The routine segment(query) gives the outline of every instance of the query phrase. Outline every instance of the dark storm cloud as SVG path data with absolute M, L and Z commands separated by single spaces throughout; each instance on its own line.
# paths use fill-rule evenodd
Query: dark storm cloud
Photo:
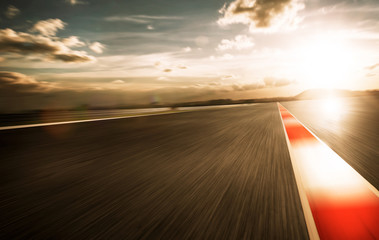
M 90 56 L 84 51 L 78 51 L 70 49 L 65 43 L 65 40 L 60 40 L 57 38 L 52 38 L 47 36 L 28 34 L 30 33 L 16 32 L 9 28 L 7 29 L 0 29 L 0 52 L 7 53 L 15 53 L 23 55 L 28 54 L 40 55 L 46 58 L 46 60 L 58 60 L 66 62 L 86 62 L 94 60 L 94 57 Z M 46 30 L 46 35 L 50 31 L 55 31 L 50 29 L 51 30 Z

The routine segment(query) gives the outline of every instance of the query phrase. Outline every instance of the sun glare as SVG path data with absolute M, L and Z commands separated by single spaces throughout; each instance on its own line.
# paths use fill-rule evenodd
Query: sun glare
M 327 98 L 322 100 L 321 107 L 322 112 L 327 120 L 335 120 L 337 121 L 341 119 L 343 112 L 343 106 L 340 99 L 338 98 L 333 97 L 329 97 Z
M 306 85 L 311 88 L 326 88 L 330 89 L 335 88 L 344 88 L 344 83 L 348 80 L 353 62 L 353 50 L 342 37 L 334 36 L 325 36 L 323 37 L 319 37 L 313 40 L 308 44 L 300 48 L 301 61 L 300 66 L 301 75 L 304 80 Z

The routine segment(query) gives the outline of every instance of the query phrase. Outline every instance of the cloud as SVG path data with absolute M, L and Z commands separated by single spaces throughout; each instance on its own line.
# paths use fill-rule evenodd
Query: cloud
M 123 84 L 126 82 L 124 81 L 119 79 L 117 80 L 112 81 L 113 84 Z
M 7 84 L 35 84 L 36 82 L 33 78 L 20 73 L 14 72 L 12 72 L 0 71 L 0 80 L 2 84 L 6 83 Z
M 170 79 L 166 77 L 158 77 L 157 80 L 160 81 L 170 81 Z
M 88 3 L 84 1 L 74 0 L 67 0 L 65 1 L 72 5 L 86 4 Z
M 178 69 L 182 69 L 183 70 L 188 69 L 188 67 L 183 65 L 178 65 L 177 67 Z
M 105 21 L 114 22 L 130 22 L 140 24 L 146 24 L 151 23 L 157 20 L 178 20 L 183 19 L 182 17 L 174 16 L 159 16 L 141 15 L 131 15 L 127 16 L 110 16 L 105 18 Z
M 13 5 L 9 5 L 7 9 L 4 14 L 5 14 L 6 17 L 10 19 L 14 18 L 15 17 L 20 14 L 20 10 L 14 6 Z
M 36 81 L 35 79 L 29 76 L 20 73 L 14 72 L 0 71 L 0 86 L 1 92 L 4 92 L 8 90 L 11 90 L 15 92 L 36 92 L 47 91 L 45 90 L 50 89 L 53 87 L 49 83 Z
M 378 68 L 379 68 L 379 63 L 378 63 L 365 67 L 366 71 L 367 69 L 368 71 L 365 76 L 369 78 L 376 76 L 375 70 Z
M 195 38 L 195 42 L 197 46 L 202 47 L 208 44 L 209 42 L 209 38 L 205 36 L 199 36 Z
M 144 15 L 133 15 L 132 17 L 145 19 L 160 20 L 178 20 L 183 19 L 183 17 L 175 16 L 160 16 Z
M 188 66 L 181 64 L 175 64 L 165 61 L 164 62 L 160 61 L 156 61 L 154 64 L 154 67 L 159 70 L 163 72 L 168 73 L 173 72 L 175 70 L 184 70 L 188 69 Z
M 86 62 L 95 60 L 95 58 L 91 56 L 87 55 L 88 54 L 84 51 L 69 51 L 71 52 L 55 53 L 53 56 L 55 61 L 56 60 L 60 60 L 64 62 Z
M 152 25 L 148 25 L 146 28 L 149 30 L 154 30 L 155 29 Z
M 366 2 L 362 1 L 363 4 L 360 6 L 348 4 L 347 5 L 346 1 L 341 1 L 341 2 L 331 5 L 320 8 L 315 14 L 320 14 L 324 15 L 328 14 L 345 13 L 355 13 L 353 14 L 360 13 L 369 13 L 373 12 L 375 13 L 379 10 L 378 7 L 373 5 L 369 4 L 369 1 Z
M 265 77 L 263 81 L 264 81 L 265 85 L 265 87 L 279 87 L 289 85 L 293 83 L 294 83 L 294 81 L 287 79 L 283 78 Z
M 262 31 L 271 32 L 281 30 L 279 29 L 286 30 L 296 28 L 297 24 L 301 21 L 301 18 L 297 16 L 297 13 L 304 8 L 303 0 L 236 0 L 228 5 L 225 4 L 219 11 L 223 16 L 218 20 L 218 24 L 221 26 L 240 23 L 250 25 L 250 32 Z
M 105 48 L 105 46 L 99 42 L 96 42 L 92 43 L 89 47 L 90 49 L 96 53 L 101 54 L 99 53 L 103 53 L 103 51 Z
M 367 73 L 365 76 L 369 78 L 372 77 L 373 77 L 377 75 L 374 73 Z
M 239 98 L 244 97 L 251 98 L 251 91 L 267 88 L 283 84 L 281 79 L 260 81 L 251 83 L 224 83 L 215 78 L 211 81 L 203 81 L 199 82 L 191 80 L 184 84 L 172 85 L 177 83 L 177 79 L 173 80 L 166 77 L 151 78 L 151 82 L 142 83 L 138 81 L 125 84 L 124 80 L 117 79 L 99 83 L 98 79 L 90 84 L 87 81 L 83 82 L 77 82 L 70 84 L 58 81 L 52 82 L 39 81 L 32 77 L 20 73 L 12 72 L 0 72 L 0 94 L 2 101 L 0 101 L 0 112 L 12 112 L 39 109 L 64 108 L 72 108 L 85 104 L 91 106 L 121 106 L 139 104 L 148 104 L 150 96 L 159 96 L 163 103 L 169 103 L 215 99 L 226 98 L 226 97 Z M 234 78 L 231 74 L 228 78 Z
M 213 86 L 217 86 L 222 89 L 226 91 L 246 91 L 262 89 L 266 88 L 270 88 L 286 86 L 290 84 L 294 83 L 294 81 L 282 78 L 265 77 L 262 81 L 250 83 L 245 83 L 223 84 L 214 84 L 213 82 Z M 226 75 L 221 77 L 222 80 L 234 80 L 239 78 L 233 75 Z
M 108 83 L 102 83 L 105 85 L 93 85 L 89 88 L 88 84 L 82 85 L 68 86 L 65 84 L 53 83 L 38 81 L 31 77 L 20 73 L 12 72 L 0 72 L 0 94 L 2 101 L 0 101 L 0 112 L 15 112 L 39 109 L 52 109 L 73 108 L 85 104 L 91 106 L 120 106 L 140 104 L 149 104 L 149 100 L 152 95 L 160 97 L 164 103 L 168 103 L 192 100 L 198 96 L 209 97 L 209 89 L 197 89 L 193 87 L 184 88 L 180 87 L 168 87 L 153 89 L 133 89 L 122 87 L 122 80 L 115 80 L 114 84 L 121 84 L 116 88 Z
M 46 20 L 38 21 L 33 27 L 31 30 L 31 31 L 36 32 L 38 32 L 44 36 L 55 36 L 58 30 L 63 29 L 64 29 L 65 25 L 67 24 L 59 19 L 48 19 Z
M 224 54 L 220 56 L 215 56 L 213 55 L 209 56 L 209 60 L 214 61 L 227 61 L 231 60 L 235 58 L 234 56 L 228 53 L 227 53 L 225 54 Z
M 212 90 L 212 91 L 226 93 L 231 92 L 235 92 L 248 91 L 262 89 L 266 87 L 264 83 L 260 82 L 248 83 L 249 84 L 243 83 L 224 83 L 217 81 L 213 81 L 215 82 L 201 83 L 196 85 L 197 88 L 201 89 L 205 89 Z M 231 79 L 229 75 L 228 79 Z
M 126 22 L 130 22 L 142 24 L 146 24 L 151 22 L 150 20 L 135 18 L 136 17 L 120 16 L 112 16 L 110 17 L 106 17 L 105 20 L 111 22 L 122 22 L 120 21 Z
M 366 67 L 366 69 L 371 70 L 375 70 L 378 66 L 379 68 L 379 63 L 372 65 Z
M 255 83 L 247 84 L 235 84 L 231 85 L 234 91 L 244 91 L 255 90 L 265 88 L 265 85 L 259 82 Z
M 226 39 L 223 39 L 216 49 L 217 50 L 222 51 L 234 49 L 239 50 L 250 48 L 254 47 L 254 43 L 252 38 L 245 35 L 237 35 L 234 39 L 230 40 Z
M 76 36 L 70 36 L 70 37 L 62 39 L 62 42 L 65 46 L 70 47 L 80 47 L 85 46 L 85 43 L 79 40 L 80 39 Z
M 192 48 L 190 47 L 186 47 L 182 49 L 184 50 L 183 51 L 188 53 L 189 52 L 193 51 L 192 50 Z
M 67 39 L 62 41 L 57 38 L 52 38 L 48 36 L 36 35 L 20 32 L 16 32 L 9 28 L 7 29 L 0 29 L 0 52 L 4 52 L 13 53 L 24 55 L 31 54 L 40 56 L 44 57 L 43 60 L 58 60 L 66 62 L 84 62 L 93 61 L 95 58 L 89 55 L 84 51 L 77 51 L 70 49 L 67 45 Z
M 234 59 L 234 56 L 230 54 L 225 54 L 219 58 L 222 60 L 230 60 Z
M 233 80 L 238 79 L 238 77 L 232 74 L 227 74 L 229 75 L 225 75 L 221 76 L 221 80 Z

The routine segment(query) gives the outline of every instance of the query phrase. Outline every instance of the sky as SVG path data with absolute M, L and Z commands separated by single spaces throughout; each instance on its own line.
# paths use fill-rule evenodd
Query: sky
M 379 0 L 230 0 L 130 0 L 126 1 L 80 0 L 2 0 L 0 4 L 0 112 L 24 111 L 34 109 L 71 108 L 81 106 L 110 106 L 158 103 L 164 104 L 215 99 L 247 99 L 295 95 L 307 89 L 318 88 L 333 88 L 357 90 L 379 89 Z

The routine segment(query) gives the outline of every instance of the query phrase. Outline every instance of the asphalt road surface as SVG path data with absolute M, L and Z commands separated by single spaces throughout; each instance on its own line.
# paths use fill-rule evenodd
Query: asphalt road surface
M 43 111 L 37 111 L 26 113 L 18 113 L 0 114 L 0 128 L 4 126 L 25 125 L 32 124 L 49 123 L 67 121 L 73 121 L 89 119 L 96 119 L 117 117 L 138 115 L 159 113 L 160 112 L 166 112 L 170 111 L 170 108 L 145 108 L 143 109 L 123 109 L 101 110 L 86 110 L 68 111 L 59 110 Z
M 0 131 L 0 202 L 0 239 L 22 239 L 26 238 L 45 239 L 239 239 L 307 239 L 308 237 L 283 129 L 276 103 L 188 112 L 165 115 L 10 130 Z M 369 148 L 369 160 L 349 160 L 362 168 L 362 172 L 372 173 L 372 158 L 377 153 L 375 148 Z M 325 142 L 336 144 L 344 134 L 331 138 L 326 134 L 321 137 Z M 291 110 L 301 112 L 294 102 L 290 109 L 289 104 L 283 104 Z M 355 113 L 365 119 L 371 110 Z M 362 142 L 371 141 L 372 137 L 363 137 Z M 346 155 L 360 154 L 351 149 Z M 376 140 L 379 135 L 371 131 Z M 373 180 L 377 179 L 377 175 L 373 174 Z M 321 132 L 329 131 L 322 128 Z

